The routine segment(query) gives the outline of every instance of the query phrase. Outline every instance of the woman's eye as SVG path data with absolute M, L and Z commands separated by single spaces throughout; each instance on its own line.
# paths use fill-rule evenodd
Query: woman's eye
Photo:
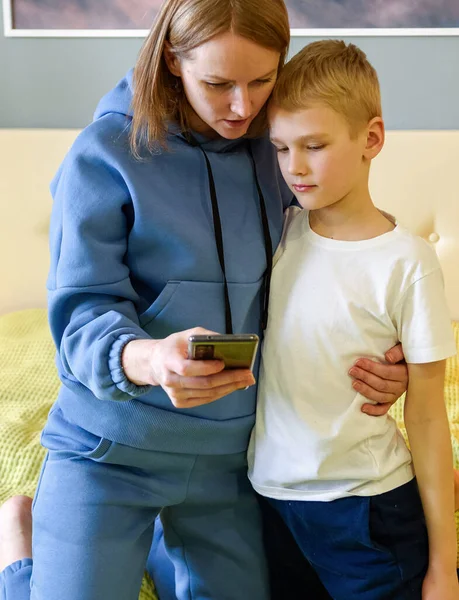
M 276 149 L 277 153 L 284 153 L 288 152 L 288 148 L 284 147 L 285 148 L 281 148 L 277 147 Z
M 317 151 L 321 150 L 326 146 L 323 144 L 321 145 L 310 145 L 306 148 L 309 150 L 313 151 Z
M 205 82 L 206 85 L 212 88 L 221 88 L 229 85 L 229 83 L 225 82 Z M 264 79 L 256 80 L 252 83 L 255 85 L 264 85 L 269 83 L 272 81 L 272 77 L 268 79 Z

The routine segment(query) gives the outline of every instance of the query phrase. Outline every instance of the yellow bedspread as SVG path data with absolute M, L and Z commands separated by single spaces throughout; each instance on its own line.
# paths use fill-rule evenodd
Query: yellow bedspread
M 44 452 L 38 441 L 49 410 L 57 395 L 59 384 L 54 365 L 55 349 L 49 332 L 45 310 L 35 309 L 0 316 L 0 503 L 15 494 L 24 494 L 33 496 Z M 457 356 L 447 361 L 445 395 L 451 426 L 453 447 L 456 467 L 459 467 L 459 360 Z M 144 579 L 139 600 L 152 600 L 156 599 L 151 582 Z M 391 412 L 398 422 L 403 432 L 403 402 L 398 402 Z M 454 324 L 456 340 L 459 349 L 459 323 Z M 457 522 L 459 530 L 459 519 L 457 514 Z

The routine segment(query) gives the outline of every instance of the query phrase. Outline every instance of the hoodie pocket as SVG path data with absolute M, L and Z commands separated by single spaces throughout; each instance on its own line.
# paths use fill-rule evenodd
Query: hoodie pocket
M 172 334 L 199 326 L 221 334 L 225 332 L 224 288 L 222 282 L 176 281 L 170 281 L 155 302 L 141 317 L 141 327 L 154 339 L 162 339 Z M 262 280 L 246 283 L 228 283 L 232 314 L 234 333 L 260 333 L 260 312 L 261 308 L 260 291 Z M 196 417 L 214 420 L 224 420 L 246 418 L 252 419 L 255 410 L 256 392 L 255 386 L 245 390 L 240 390 L 221 400 L 198 407 L 183 409 L 174 409 L 174 413 L 181 413 L 191 417 Z M 172 403 L 162 389 L 155 387 L 141 400 L 170 412 Z M 241 430 L 248 435 L 245 428 L 252 426 L 252 421 L 247 425 L 246 421 L 241 420 Z M 253 372 L 258 373 L 259 354 Z
M 169 281 L 151 306 L 139 316 L 140 326 L 145 329 L 151 321 L 155 319 L 166 306 L 180 285 L 180 282 L 176 281 Z
M 225 333 L 224 289 L 222 282 L 178 281 L 169 281 L 154 303 L 140 317 L 140 324 L 145 331 L 154 338 L 163 338 L 173 333 L 200 326 L 221 333 Z M 260 290 L 262 279 L 255 282 L 245 283 L 228 283 L 234 332 L 258 333 L 260 317 Z

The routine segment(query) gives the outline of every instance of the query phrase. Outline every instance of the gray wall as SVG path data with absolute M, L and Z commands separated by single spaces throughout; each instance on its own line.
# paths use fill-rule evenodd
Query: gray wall
M 138 39 L 111 39 L 5 38 L 3 32 L 3 18 L 0 14 L 0 128 L 81 128 L 89 121 L 99 98 L 116 83 L 133 64 L 142 41 Z M 390 129 L 459 129 L 459 36 L 453 37 L 365 37 L 346 38 L 363 48 L 378 71 L 381 83 L 386 126 Z M 295 53 L 314 38 L 292 38 L 291 53 Z

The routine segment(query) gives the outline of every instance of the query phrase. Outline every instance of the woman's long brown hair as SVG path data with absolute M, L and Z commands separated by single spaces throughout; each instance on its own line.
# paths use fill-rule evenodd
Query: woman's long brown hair
M 165 44 L 169 44 L 172 51 L 179 59 L 186 59 L 192 50 L 220 34 L 230 31 L 264 47 L 280 53 L 279 71 L 284 64 L 290 39 L 290 33 L 287 10 L 283 0 L 165 0 L 142 48 L 134 72 L 134 94 L 132 103 L 133 115 L 131 134 L 131 145 L 134 155 L 139 157 L 141 148 L 165 147 L 168 122 L 177 122 L 183 130 L 189 129 L 190 107 L 181 84 L 181 80 L 170 72 L 164 57 Z M 252 136 L 261 133 L 266 126 L 266 113 L 264 108 L 251 125 L 248 133 Z

